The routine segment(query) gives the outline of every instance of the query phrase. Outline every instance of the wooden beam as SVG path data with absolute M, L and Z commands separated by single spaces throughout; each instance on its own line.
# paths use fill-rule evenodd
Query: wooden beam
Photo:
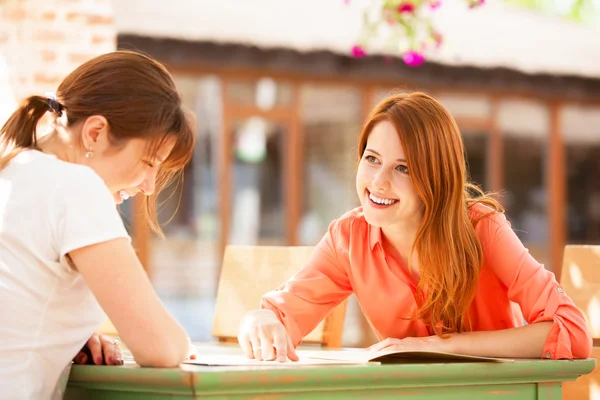
M 270 121 L 287 123 L 294 118 L 293 108 L 289 106 L 283 107 L 278 107 L 268 110 L 262 110 L 256 107 L 257 106 L 242 105 L 238 103 L 233 103 L 229 100 L 230 115 L 233 113 L 237 119 L 245 119 L 253 117 L 261 117 Z
M 488 186 L 491 192 L 500 192 L 503 188 L 503 150 L 502 134 L 498 120 L 499 112 L 498 113 L 500 99 L 494 95 L 491 100 L 491 120 L 489 125 L 490 141 L 488 148 L 487 179 Z
M 368 86 L 363 91 L 362 112 L 363 121 L 366 123 L 367 118 L 371 110 L 375 106 L 374 102 L 375 102 L 375 86 Z
M 227 95 L 228 83 L 228 79 L 222 79 L 221 91 L 222 105 L 222 113 L 221 130 L 218 143 L 218 183 L 219 193 L 218 191 L 220 210 L 219 208 L 220 220 L 219 251 L 219 260 L 222 260 L 223 254 L 228 241 L 228 236 L 230 227 L 231 203 L 232 205 L 231 197 L 232 173 L 231 175 L 232 135 L 231 106 Z M 218 281 L 219 273 L 216 276 Z M 219 271 L 220 273 L 220 261 L 219 264 Z
M 285 176 L 284 180 L 286 218 L 287 244 L 291 246 L 298 245 L 298 229 L 302 214 L 303 202 L 303 167 L 304 153 L 300 114 L 301 110 L 301 86 L 298 84 L 293 84 L 293 99 L 291 107 L 287 112 L 290 116 L 288 120 L 287 129 L 288 134 L 285 140 L 285 153 L 286 155 L 284 172 Z
M 549 232 L 550 268 L 558 278 L 560 277 L 563 252 L 566 240 L 566 228 L 565 213 L 566 203 L 565 182 L 566 178 L 565 173 L 565 149 L 561 129 L 560 112 L 561 102 L 549 102 L 550 118 L 550 130 L 546 180 L 548 184 L 549 204 L 548 208 Z

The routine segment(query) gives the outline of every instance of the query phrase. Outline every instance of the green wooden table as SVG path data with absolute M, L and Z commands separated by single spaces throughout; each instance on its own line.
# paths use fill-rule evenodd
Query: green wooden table
M 115 400 L 136 399 L 320 399 L 394 399 L 399 397 L 410 399 L 530 399 L 562 400 L 562 381 L 571 381 L 592 371 L 597 363 L 594 359 L 571 361 L 521 360 L 511 363 L 474 363 L 400 364 L 344 366 L 268 367 L 207 367 L 183 364 L 180 368 L 165 369 L 141 368 L 132 362 L 121 366 L 72 366 L 65 400 L 82 399 L 111 399 Z

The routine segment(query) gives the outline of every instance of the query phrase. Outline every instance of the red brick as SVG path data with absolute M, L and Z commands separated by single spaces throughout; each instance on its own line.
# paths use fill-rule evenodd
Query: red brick
M 3 19 L 11 21 L 21 21 L 25 19 L 27 15 L 27 14 L 24 8 L 8 7 L 6 5 L 2 11 L 2 15 Z
M 66 18 L 67 22 L 73 22 L 77 20 L 83 20 L 85 19 L 85 15 L 80 13 L 73 12 L 69 12 L 68 14 L 67 12 Z
M 34 80 L 36 84 L 45 84 L 43 85 L 49 84 L 54 85 L 60 83 L 61 79 L 61 77 L 57 75 L 48 75 L 44 73 L 36 73 L 34 77 Z
M 115 22 L 113 16 L 102 15 L 92 14 L 93 15 L 88 15 L 87 19 L 87 23 L 91 25 L 111 25 Z
M 93 35 L 92 38 L 92 44 L 97 45 L 104 44 L 108 42 L 115 42 L 115 37 L 112 35 L 101 35 L 97 34 L 99 35 Z
M 51 62 L 55 61 L 57 57 L 55 52 L 54 51 L 46 50 L 42 50 L 41 55 L 42 60 L 46 62 Z
M 8 33 L 6 32 L 0 32 L 0 44 L 4 44 L 8 43 L 10 37 Z
M 55 20 L 56 18 L 56 13 L 53 11 L 47 11 L 42 14 L 42 18 L 44 21 L 48 21 L 50 22 Z
M 63 42 L 66 40 L 66 36 L 65 32 L 61 31 L 53 30 L 40 30 L 36 32 L 35 39 L 42 42 Z
M 73 53 L 69 54 L 69 60 L 71 63 L 79 65 L 87 61 L 96 56 L 98 55 L 96 54 L 80 53 Z
M 90 25 L 111 25 L 115 22 L 113 16 L 108 15 L 90 14 L 71 12 L 66 15 L 67 22 L 73 22 L 77 21 L 84 22 Z

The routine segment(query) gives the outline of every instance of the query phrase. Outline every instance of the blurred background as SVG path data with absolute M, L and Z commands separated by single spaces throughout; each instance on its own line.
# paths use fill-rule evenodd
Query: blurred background
M 28 95 L 54 91 L 61 79 L 79 64 L 96 55 L 122 48 L 144 51 L 164 63 L 173 74 L 187 106 L 198 114 L 199 134 L 193 161 L 186 167 L 184 184 L 165 193 L 161 220 L 174 219 L 165 227 L 166 241 L 154 236 L 139 219 L 137 198 L 123 205 L 122 212 L 144 266 L 160 296 L 195 341 L 210 340 L 215 298 L 223 249 L 228 244 L 269 245 L 315 245 L 333 219 L 359 204 L 354 187 L 356 140 L 368 111 L 385 95 L 395 91 L 423 90 L 439 98 L 454 114 L 463 135 L 471 179 L 487 190 L 498 191 L 513 227 L 534 256 L 551 271 L 559 275 L 564 244 L 600 244 L 600 33 L 597 1 L 491 1 L 472 9 L 459 0 L 445 0 L 432 17 L 444 41 L 420 66 L 409 66 L 400 53 L 383 52 L 383 46 L 355 48 L 362 32 L 362 14 L 369 1 L 321 0 L 145 0 L 0 0 L 0 122 L 5 120 L 20 99 Z M 350 299 L 343 345 L 358 346 L 370 343 L 374 338 L 355 301 Z

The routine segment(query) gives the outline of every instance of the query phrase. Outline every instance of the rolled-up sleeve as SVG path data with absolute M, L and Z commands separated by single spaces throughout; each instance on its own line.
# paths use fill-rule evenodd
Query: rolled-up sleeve
M 294 345 L 297 346 L 307 334 L 311 332 L 331 311 L 352 293 L 352 289 L 345 265 L 348 256 L 347 251 L 340 255 L 339 244 L 347 240 L 348 231 L 342 228 L 340 222 L 334 220 L 329 227 L 328 231 L 318 244 L 308 261 L 299 272 L 279 288 L 264 295 L 261 300 L 261 308 L 273 311 L 284 325 Z
M 547 270 L 530 255 L 528 251 L 514 232 L 503 214 L 496 214 L 480 222 L 487 225 L 487 240 L 483 247 L 487 263 L 508 289 L 508 296 L 510 300 L 519 304 L 527 323 L 531 324 L 544 321 L 552 321 L 552 327 L 543 347 L 542 358 L 553 359 L 567 359 L 588 358 L 591 353 L 592 341 L 583 313 L 575 305 L 572 300 L 556 280 L 554 274 Z

